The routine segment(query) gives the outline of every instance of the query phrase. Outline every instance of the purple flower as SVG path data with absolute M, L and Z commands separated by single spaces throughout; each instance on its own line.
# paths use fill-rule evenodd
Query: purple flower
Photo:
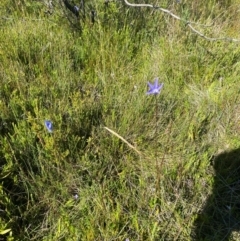
M 80 197 L 76 194 L 74 195 L 73 196 L 74 200 L 76 200 Z
M 73 7 L 74 11 L 79 12 L 79 7 L 75 6 Z
M 45 126 L 50 134 L 51 133 L 53 132 L 53 125 L 51 121 L 47 120 L 44 121 Z
M 152 84 L 149 82 L 148 81 L 149 91 L 146 93 L 149 94 L 155 94 L 153 95 L 159 94 L 163 86 L 163 83 L 159 84 L 158 83 L 158 78 L 156 78 L 154 83 Z

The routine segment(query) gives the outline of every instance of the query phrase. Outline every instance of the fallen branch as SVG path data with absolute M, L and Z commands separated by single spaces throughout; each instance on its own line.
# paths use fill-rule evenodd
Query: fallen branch
M 186 20 L 171 12 L 170 10 L 162 8 L 158 6 L 155 6 L 151 4 L 140 4 L 130 3 L 126 0 L 124 0 L 124 1 L 127 6 L 134 7 L 147 7 L 162 11 L 163 12 L 178 20 L 186 23 L 186 27 L 187 25 L 193 32 L 197 34 L 201 37 L 207 40 L 212 41 L 223 41 L 236 42 L 240 42 L 240 39 L 236 39 L 227 37 L 215 38 L 209 37 L 205 35 L 201 32 L 196 29 L 193 25 L 199 25 L 207 27 L 209 27 L 209 26 L 193 22 L 189 21 Z

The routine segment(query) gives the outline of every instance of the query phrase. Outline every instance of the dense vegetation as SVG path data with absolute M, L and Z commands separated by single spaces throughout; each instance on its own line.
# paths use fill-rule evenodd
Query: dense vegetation
M 234 170 L 225 166 L 227 176 L 221 196 L 217 199 L 220 183 L 218 179 L 219 165 L 213 164 L 214 160 L 225 160 L 229 162 L 238 158 L 240 109 L 239 86 L 240 64 L 240 47 L 238 42 L 224 41 L 208 41 L 189 29 L 185 22 L 179 21 L 156 9 L 128 7 L 121 1 L 86 1 L 86 20 L 79 19 L 66 9 L 61 1 L 53 1 L 53 9 L 45 1 L 15 0 L 1 0 L 0 7 L 0 240 L 44 240 L 48 241 L 71 240 L 91 241 L 96 240 L 140 240 L 144 241 L 175 240 L 225 240 L 240 240 L 235 223 L 223 224 L 222 219 L 213 215 L 205 206 L 213 204 L 218 207 L 213 212 L 230 217 L 228 213 L 234 208 L 234 215 L 237 215 L 239 194 L 229 192 L 237 186 L 239 175 L 237 166 Z M 239 39 L 240 17 L 238 0 L 226 1 L 215 0 L 207 1 L 165 1 L 149 0 L 145 2 L 167 8 L 182 18 L 210 26 L 196 25 L 196 29 L 210 37 L 227 37 Z M 148 81 L 153 82 L 157 76 L 164 85 L 159 95 L 146 95 Z M 49 133 L 44 124 L 45 119 L 53 122 L 53 132 Z M 88 13 L 93 8 L 97 14 L 93 25 Z M 231 201 L 218 206 L 222 199 Z M 205 216 L 201 217 L 202 210 L 207 210 Z

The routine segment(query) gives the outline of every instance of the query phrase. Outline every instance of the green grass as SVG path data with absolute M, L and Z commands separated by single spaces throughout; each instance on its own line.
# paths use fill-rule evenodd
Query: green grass
M 100 240 L 140 240 L 144 241 L 175 240 L 201 240 L 196 235 L 204 229 L 197 222 L 206 206 L 211 204 L 211 198 L 218 193 L 217 174 L 211 160 L 223 152 L 237 150 L 240 144 L 239 133 L 239 64 L 240 48 L 238 43 L 220 41 L 210 42 L 193 33 L 185 25 L 158 11 L 153 12 L 148 9 L 130 9 L 120 3 L 111 3 L 106 10 L 102 1 L 91 1 L 98 13 L 96 22 L 93 26 L 88 19 L 78 30 L 79 23 L 57 1 L 52 15 L 45 14 L 47 7 L 41 2 L 22 1 L 2 1 L 0 7 L 0 70 L 0 240 L 77 240 L 85 241 Z M 187 1 L 169 6 L 165 0 L 165 5 L 178 15 L 206 24 L 213 23 L 211 27 L 196 26 L 208 36 L 240 38 L 238 5 L 237 1 L 209 1 L 206 5 L 202 3 L 195 4 Z M 146 95 L 148 81 L 153 81 L 156 76 L 165 84 L 158 98 L 158 130 L 156 135 L 155 98 Z M 215 233 L 208 229 L 205 240 L 222 240 L 221 236 L 216 236 L 221 227 L 216 226 Z M 54 127 L 53 133 L 48 133 L 44 126 L 44 120 L 52 120 Z M 233 171 L 233 180 L 228 180 L 224 187 L 228 187 L 237 182 L 238 173 Z M 228 240 L 239 240 L 239 230 L 235 230 Z M 214 221 L 214 215 L 208 214 L 206 219 Z M 231 205 L 237 205 L 237 193 Z M 73 22 L 74 26 L 66 19 L 66 13 Z M 222 192 L 227 201 L 229 193 Z M 135 147 L 127 145 L 119 136 Z M 160 172 L 156 167 L 156 154 Z M 160 187 L 155 185 L 160 177 Z M 114 134 L 103 127 L 109 128 Z M 79 199 L 74 199 L 76 193 Z

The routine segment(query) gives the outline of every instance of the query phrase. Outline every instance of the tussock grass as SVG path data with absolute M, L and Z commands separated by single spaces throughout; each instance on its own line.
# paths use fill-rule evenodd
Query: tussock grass
M 239 100 L 238 79 L 240 68 L 238 62 L 240 49 L 237 43 L 223 42 L 208 42 L 186 29 L 184 25 L 159 12 L 131 9 L 118 3 L 111 3 L 107 10 L 98 2 L 92 2 L 99 13 L 96 23 L 92 25 L 89 21 L 81 25 L 81 31 L 69 23 L 65 14 L 69 14 L 58 5 L 51 16 L 44 13 L 46 7 L 41 1 L 32 3 L 25 1 L 2 1 L 0 11 L 6 18 L 1 18 L 0 41 L 0 144 L 0 239 L 13 240 L 127 240 L 208 240 L 223 240 L 223 229 L 230 240 L 238 240 L 239 231 L 236 227 L 238 214 L 238 168 L 232 169 L 233 165 L 223 165 L 225 172 L 221 172 L 215 162 L 236 162 L 239 145 Z M 238 39 L 239 13 L 231 10 L 237 6 L 238 1 L 211 1 L 207 4 L 184 2 L 179 4 L 165 5 L 178 14 L 213 26 L 206 28 L 201 27 L 206 33 L 215 36 L 230 35 Z M 152 81 L 157 75 L 164 86 L 158 98 L 158 130 L 156 135 L 155 99 L 146 95 L 147 81 Z M 44 120 L 52 120 L 54 132 L 49 134 L 44 126 Z M 161 172 L 156 172 L 156 152 Z M 160 186 L 156 189 L 157 177 L 160 177 Z M 234 211 L 230 216 L 226 208 Z M 225 225 L 226 218 L 232 220 Z M 229 173 L 234 173 L 231 180 Z

